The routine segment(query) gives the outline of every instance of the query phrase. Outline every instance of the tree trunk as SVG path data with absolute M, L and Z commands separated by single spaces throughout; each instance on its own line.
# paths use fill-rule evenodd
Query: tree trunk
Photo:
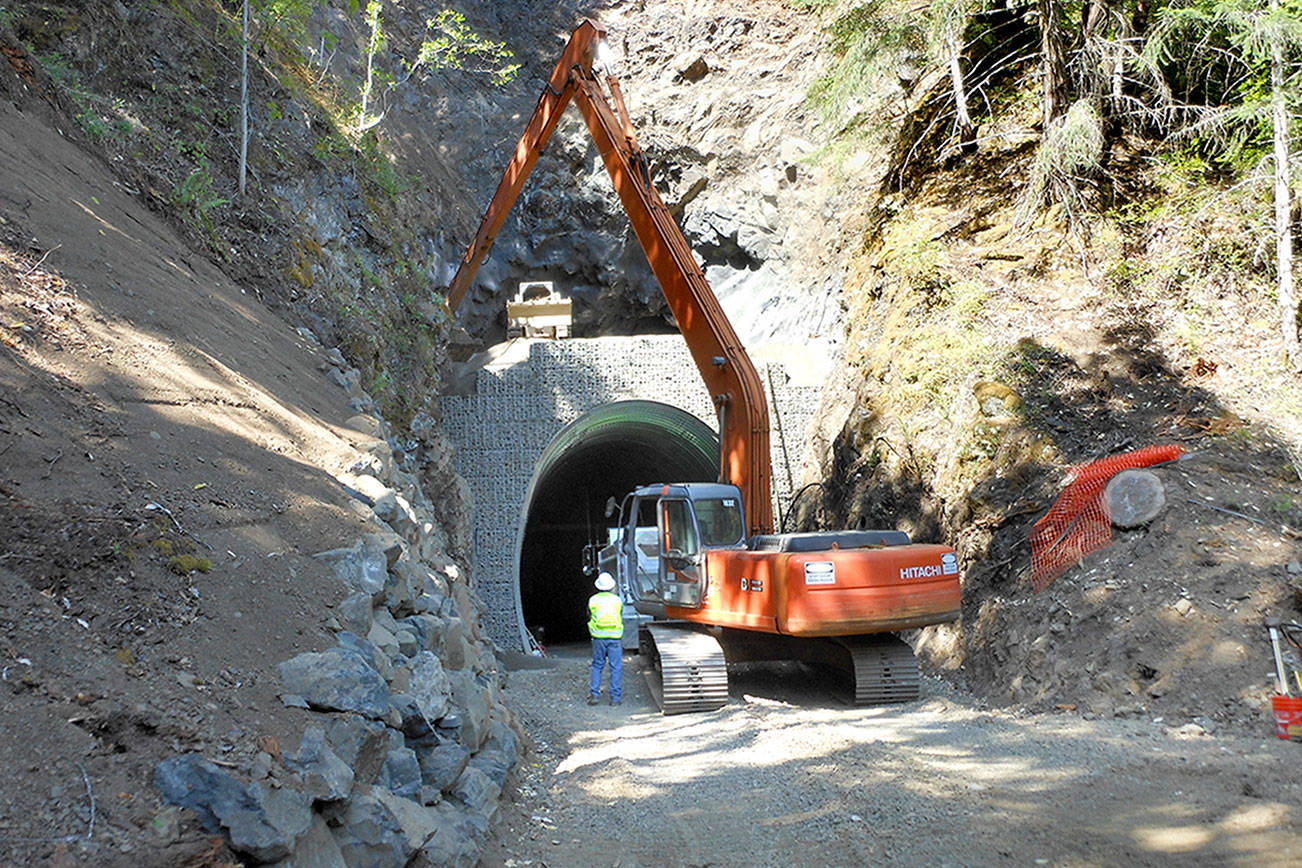
M 380 26 L 380 3 L 373 2 L 367 6 L 368 21 L 371 30 L 367 45 L 367 57 L 365 81 L 362 93 L 358 127 L 359 132 L 364 130 L 368 127 L 367 115 L 369 99 L 372 87 L 375 55 L 378 49 Z
M 946 41 L 949 57 L 949 70 L 956 108 L 956 126 L 961 150 L 966 152 L 975 149 L 975 129 L 970 116 L 967 101 L 964 77 L 960 62 L 961 47 L 952 21 L 946 33 Z
M 1302 369 L 1302 354 L 1300 350 L 1297 323 L 1298 307 L 1293 278 L 1293 255 L 1287 106 L 1285 99 L 1283 50 L 1277 40 L 1272 42 L 1271 79 L 1272 89 L 1271 93 L 1275 167 L 1274 189 L 1275 223 L 1277 266 L 1277 293 L 1281 319 L 1281 333 L 1290 363 L 1296 368 Z M 1272 0 L 1271 11 L 1278 9 L 1278 0 Z
M 238 173 L 238 192 L 241 200 L 244 196 L 246 187 L 247 155 L 249 131 L 248 66 L 248 57 L 250 6 L 249 0 L 244 0 L 243 6 L 241 74 L 241 132 Z
M 1064 42 L 1059 21 L 1059 9 L 1058 0 L 1038 0 L 1040 19 L 1043 79 L 1042 95 L 1043 123 L 1046 130 L 1050 123 L 1064 112 L 1066 101 L 1066 68 Z

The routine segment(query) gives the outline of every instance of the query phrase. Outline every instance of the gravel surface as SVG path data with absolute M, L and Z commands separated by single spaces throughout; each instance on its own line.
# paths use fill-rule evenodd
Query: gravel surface
M 661 716 L 649 695 L 636 654 L 625 657 L 625 703 L 619 708 L 585 705 L 586 647 L 552 649 L 547 668 L 511 672 L 506 694 L 530 730 L 534 740 L 499 822 L 499 837 L 484 857 L 486 866 L 815 865 L 1282 865 L 1302 862 L 1302 746 L 1273 738 L 1264 719 L 1261 738 L 1208 735 L 1195 724 L 1172 725 L 1161 718 L 1088 720 L 1075 713 L 1035 714 L 986 709 L 937 679 L 925 679 L 921 700 L 899 706 L 851 708 L 832 702 L 818 673 L 792 665 L 731 667 L 731 702 L 717 713 Z

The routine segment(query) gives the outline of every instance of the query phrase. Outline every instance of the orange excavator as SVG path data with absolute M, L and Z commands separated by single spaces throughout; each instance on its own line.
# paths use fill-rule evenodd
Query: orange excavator
M 576 29 L 548 82 L 448 292 L 448 304 L 455 312 L 567 105 L 573 100 L 580 110 L 717 411 L 722 463 L 718 483 L 647 484 L 626 496 L 608 546 L 586 558 L 588 569 L 604 568 L 617 577 L 625 597 L 642 617 L 634 616 L 653 691 L 664 713 L 714 709 L 727 702 L 727 661 L 800 660 L 842 672 L 848 697 L 857 704 L 911 700 L 919 695 L 920 681 L 914 652 L 894 632 L 957 619 L 960 607 L 960 573 L 955 550 L 943 545 L 912 543 L 902 531 L 773 532 L 768 408 L 760 378 L 670 212 L 651 181 L 648 163 L 634 132 L 618 80 L 610 69 L 604 28 L 589 20 Z

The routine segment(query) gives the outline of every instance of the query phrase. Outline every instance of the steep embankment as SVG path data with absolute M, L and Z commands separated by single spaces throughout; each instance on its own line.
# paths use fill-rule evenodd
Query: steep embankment
M 432 861 L 473 865 L 515 750 L 490 644 L 480 638 L 477 606 L 448 550 L 465 532 L 460 490 L 453 479 L 431 502 L 413 473 L 449 465 L 450 449 L 433 428 L 394 439 L 338 350 L 325 351 L 309 330 L 292 328 L 145 208 L 102 162 L 59 132 L 68 125 L 51 82 L 10 42 L 0 77 L 0 432 L 0 582 L 0 758 L 9 772 L 0 790 L 0 860 L 7 863 L 174 864 L 229 862 L 222 835 L 243 858 L 376 859 L 398 865 L 423 842 Z
M 1152 717 L 1261 732 L 1275 687 L 1263 620 L 1302 613 L 1301 512 L 1302 381 L 1288 368 L 1274 321 L 1272 267 L 1253 254 L 1270 209 L 1261 192 L 1188 170 L 1157 141 L 1121 136 L 1107 141 L 1107 177 L 1075 224 L 1059 205 L 1039 211 L 1027 205 L 1039 138 L 1038 115 L 1014 107 L 988 118 L 973 152 L 950 155 L 943 171 L 928 161 L 927 142 L 899 142 L 913 148 L 914 169 L 874 198 L 864 248 L 854 259 L 847 295 L 849 327 L 843 385 L 828 391 L 822 428 L 824 496 L 807 518 L 843 525 L 901 525 L 923 538 L 946 537 L 960 549 L 965 567 L 963 623 L 924 631 L 918 644 L 925 657 L 967 689 L 993 702 L 1073 709 L 1092 715 Z M 1179 443 L 1192 457 L 1161 471 L 1168 505 L 1156 521 L 1122 532 L 1107 551 L 1088 557 L 1040 595 L 1029 583 L 1030 529 L 1055 500 L 1072 466 L 1156 443 Z M 1014 76 L 1004 90 L 1029 92 L 1031 85 Z M 907 107 L 885 105 L 909 128 Z

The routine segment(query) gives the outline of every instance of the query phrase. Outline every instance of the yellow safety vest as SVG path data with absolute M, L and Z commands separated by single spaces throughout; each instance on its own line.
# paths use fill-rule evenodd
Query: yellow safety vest
M 590 634 L 593 638 L 612 639 L 623 638 L 623 601 L 619 596 L 611 592 L 600 592 L 590 597 L 588 604 L 590 615 L 588 626 Z

